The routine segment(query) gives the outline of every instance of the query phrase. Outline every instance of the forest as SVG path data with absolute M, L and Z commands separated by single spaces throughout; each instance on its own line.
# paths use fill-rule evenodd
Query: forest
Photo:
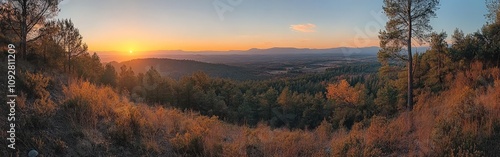
M 2 50 L 0 57 L 7 58 L 7 44 L 18 43 L 17 66 L 18 93 L 17 104 L 17 149 L 13 151 L 3 147 L 10 141 L 2 140 L 0 152 L 5 155 L 22 156 L 32 149 L 37 150 L 40 156 L 495 156 L 500 154 L 500 18 L 498 3 L 487 3 L 490 9 L 489 21 L 475 33 L 465 34 L 458 28 L 451 34 L 451 43 L 447 42 L 448 32 L 430 32 L 423 40 L 427 40 L 429 47 L 425 52 L 404 54 L 398 53 L 410 45 L 403 42 L 408 36 L 402 35 L 399 25 L 388 22 L 385 30 L 380 32 L 381 48 L 378 54 L 378 62 L 358 62 L 330 68 L 320 73 L 301 74 L 297 76 L 242 80 L 215 77 L 203 72 L 196 72 L 176 78 L 164 76 L 153 66 L 143 72 L 133 71 L 131 66 L 122 65 L 118 68 L 111 64 L 103 64 L 97 54 L 89 52 L 77 28 L 70 19 L 48 20 L 57 13 L 57 6 L 48 1 L 30 0 L 29 13 L 18 16 L 19 5 L 10 5 L 2 2 L 0 43 Z M 388 17 L 397 18 L 398 4 L 390 0 L 386 0 L 383 7 Z M 5 75 L 8 69 L 6 59 L 1 59 L 0 72 Z M 1 89 L 7 89 L 7 77 L 0 77 Z M 6 106 L 2 106 L 1 115 L 7 115 L 9 111 Z M 440 3 L 434 0 L 413 1 L 417 6 L 419 2 Z M 8 122 L 1 119 L 0 126 L 7 128 Z M 36 32 L 37 37 L 29 39 L 30 32 Z M 0 101 L 8 102 L 3 93 Z M 0 136 L 7 137 L 7 132 L 1 131 Z M 425 23 L 414 27 L 428 27 Z M 430 18 L 434 12 L 427 12 Z

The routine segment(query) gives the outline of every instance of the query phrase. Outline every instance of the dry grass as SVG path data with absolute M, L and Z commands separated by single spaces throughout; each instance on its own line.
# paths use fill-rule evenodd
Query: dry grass
M 360 123 L 350 131 L 340 130 L 333 134 L 332 145 L 333 156 L 398 156 L 402 155 L 413 156 L 480 156 L 500 153 L 498 141 L 500 137 L 500 75 L 499 68 L 483 69 L 481 63 L 474 63 L 469 70 L 457 74 L 453 77 L 449 76 L 450 88 L 436 95 L 431 94 L 430 89 L 420 89 L 416 97 L 417 103 L 414 111 L 402 113 L 394 119 L 387 119 L 383 117 L 372 117 L 369 127 Z
M 391 119 L 377 116 L 356 124 L 349 131 L 343 128 L 333 131 L 332 126 L 324 120 L 316 130 L 302 130 L 272 129 L 267 125 L 259 124 L 254 128 L 227 124 L 214 117 L 201 116 L 198 113 L 132 103 L 108 87 L 100 87 L 84 81 L 75 81 L 63 89 L 65 98 L 61 104 L 53 106 L 55 114 L 49 117 L 50 127 L 57 128 L 51 130 L 50 135 L 34 133 L 26 136 L 31 137 L 31 146 L 45 150 L 49 156 L 67 155 L 72 156 L 142 156 L 270 156 L 278 156 L 282 157 L 293 156 L 472 156 L 499 153 L 500 127 L 500 81 L 498 69 L 479 70 L 475 69 L 454 76 L 451 88 L 434 96 L 426 89 L 419 91 L 415 110 L 411 112 L 404 112 Z M 21 96 L 19 107 L 21 111 L 36 110 L 28 107 L 34 103 Z M 482 79 L 495 80 L 493 85 L 483 84 Z
M 152 155 L 167 154 L 173 151 L 176 155 L 191 156 L 327 156 L 330 149 L 328 145 L 331 134 L 331 124 L 324 122 L 322 129 L 314 132 L 309 131 L 278 129 L 273 130 L 265 125 L 259 124 L 257 128 L 239 127 L 223 123 L 216 117 L 206 117 L 193 112 L 184 112 L 174 109 L 166 109 L 162 107 L 153 107 L 142 104 L 134 104 L 121 97 L 108 87 L 98 87 L 86 82 L 74 82 L 64 89 L 66 99 L 62 106 L 68 119 L 76 126 L 83 126 L 87 129 L 97 129 L 111 137 L 110 145 L 140 148 L 144 153 Z M 93 139 L 89 135 L 84 134 L 84 138 Z M 101 143 L 94 140 L 90 143 Z

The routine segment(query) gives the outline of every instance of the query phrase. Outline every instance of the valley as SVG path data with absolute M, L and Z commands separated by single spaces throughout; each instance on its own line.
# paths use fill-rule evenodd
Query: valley
M 368 47 L 370 48 L 340 48 L 320 50 L 286 48 L 276 48 L 261 50 L 252 49 L 247 51 L 202 52 L 185 52 L 173 51 L 161 53 L 160 52 L 152 53 L 145 53 L 144 58 L 118 62 L 114 61 L 110 61 L 110 55 L 100 55 L 106 64 L 106 60 L 118 70 L 122 65 L 131 66 L 134 71 L 138 73 L 143 73 L 153 66 L 163 75 L 172 77 L 177 79 L 182 76 L 186 76 L 198 71 L 204 72 L 213 77 L 230 78 L 240 80 L 265 79 L 276 77 L 291 77 L 309 73 L 320 73 L 324 72 L 328 69 L 348 65 L 359 63 L 373 63 L 377 62 L 376 54 L 379 48 Z M 341 53 L 343 52 L 358 52 L 353 54 Z

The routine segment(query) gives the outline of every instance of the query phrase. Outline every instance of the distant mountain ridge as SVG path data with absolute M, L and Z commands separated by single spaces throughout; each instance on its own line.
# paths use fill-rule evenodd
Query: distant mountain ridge
M 322 53 L 335 53 L 347 55 L 350 54 L 376 54 L 377 51 L 378 53 L 379 47 L 359 47 L 361 48 L 345 47 L 332 48 L 322 49 L 301 48 L 283 47 L 272 47 L 274 48 L 264 49 L 255 49 L 257 48 L 247 50 L 244 52 L 255 54 L 255 53 L 262 54 L 306 54 L 317 53 L 315 54 Z
M 346 47 L 326 48 L 322 49 L 310 48 L 305 48 L 283 47 L 275 47 L 262 49 L 258 48 L 253 48 L 246 50 L 232 50 L 218 51 L 214 50 L 196 51 L 174 50 L 163 50 L 143 51 L 139 51 L 134 53 L 153 54 L 167 54 L 165 55 L 174 54 L 179 54 L 183 55 L 188 54 L 204 54 L 209 55 L 216 54 L 220 55 L 249 54 L 267 54 L 271 55 L 276 54 L 299 54 L 322 53 L 344 53 L 344 55 L 355 54 L 376 55 L 380 48 L 376 46 L 369 47 Z M 117 51 L 95 51 L 100 55 L 106 55 L 118 53 L 124 53 Z M 414 47 L 414 50 L 424 51 L 428 49 L 428 46 L 422 46 L 418 47 Z
M 280 55 L 288 55 L 285 57 L 294 58 L 312 57 L 309 55 L 320 55 L 321 58 L 328 57 L 339 57 L 362 56 L 364 55 L 369 56 L 375 56 L 379 50 L 379 47 L 359 47 L 361 48 L 344 47 L 321 49 L 300 48 L 282 47 L 272 47 L 274 48 L 262 49 L 254 48 L 246 50 L 211 51 L 195 51 L 173 50 L 161 50 L 141 52 L 134 52 L 137 56 L 137 58 L 161 58 L 182 59 L 193 60 L 212 63 L 234 63 L 234 61 L 256 60 L 260 60 L 265 61 L 266 58 L 278 58 L 283 57 Z M 103 62 L 131 60 L 129 59 L 118 59 L 119 54 L 123 54 L 123 52 L 109 51 L 104 52 L 97 52 Z
M 289 54 L 312 53 L 371 53 L 376 52 L 381 48 L 374 46 L 371 47 L 347 47 L 327 48 L 323 49 L 305 48 L 283 47 L 275 47 L 263 49 L 256 48 L 252 48 L 247 50 L 234 50 L 216 51 L 212 50 L 200 51 L 196 51 L 174 50 L 164 50 L 142 51 L 136 53 L 157 54 L 257 54 Z M 105 55 L 115 53 L 121 53 L 118 51 L 96 51 L 102 55 Z

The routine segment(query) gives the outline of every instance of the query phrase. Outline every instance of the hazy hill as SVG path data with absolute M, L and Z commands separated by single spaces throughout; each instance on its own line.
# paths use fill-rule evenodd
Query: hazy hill
M 188 60 L 179 60 L 163 58 L 148 58 L 146 59 L 136 59 L 128 61 L 120 62 L 111 62 L 109 63 L 115 67 L 119 73 L 121 67 L 125 65 L 132 68 L 135 73 L 144 73 L 152 67 L 159 71 L 161 75 L 176 78 L 180 78 L 183 76 L 191 75 L 192 73 L 200 71 L 205 73 L 212 77 L 230 78 L 240 80 L 255 79 L 260 77 L 258 72 L 246 68 L 226 65 L 222 64 L 205 63 L 203 62 Z
M 345 47 L 322 49 L 296 48 L 279 47 L 273 47 L 275 48 L 261 49 L 254 48 L 247 50 L 212 51 L 194 51 L 172 50 L 164 50 L 141 52 L 136 52 L 140 58 L 160 58 L 183 59 L 199 61 L 204 62 L 230 64 L 245 63 L 268 62 L 302 60 L 313 60 L 329 58 L 335 58 L 339 59 L 363 56 L 376 56 L 376 55 L 380 47 L 367 47 L 355 48 Z M 117 61 L 119 62 L 123 60 L 117 58 L 121 52 L 98 52 L 103 62 Z
M 275 48 L 263 49 L 257 49 L 255 48 L 245 51 L 245 53 L 256 54 L 265 54 L 269 55 L 284 54 L 290 55 L 291 54 L 327 54 L 348 55 L 376 55 L 379 49 L 379 47 L 362 47 L 358 48 L 350 47 L 340 47 L 336 48 L 320 49 L 301 48 L 281 47 L 273 47 Z

